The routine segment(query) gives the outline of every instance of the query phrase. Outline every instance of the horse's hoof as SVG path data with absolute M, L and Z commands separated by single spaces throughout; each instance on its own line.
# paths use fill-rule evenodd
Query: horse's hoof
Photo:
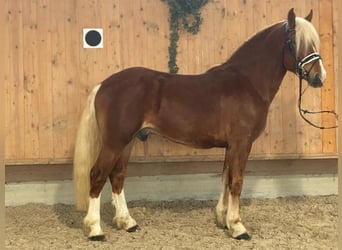
M 139 225 L 136 225 L 132 227 L 127 229 L 126 231 L 130 233 L 139 231 L 140 229 Z
M 105 236 L 103 235 L 97 235 L 95 236 L 90 236 L 88 239 L 91 241 L 105 241 Z
M 234 238 L 237 240 L 250 240 L 251 238 L 249 234 L 248 233 L 244 233 Z

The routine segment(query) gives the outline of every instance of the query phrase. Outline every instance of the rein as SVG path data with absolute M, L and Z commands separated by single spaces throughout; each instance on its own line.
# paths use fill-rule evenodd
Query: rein
M 303 115 L 307 114 L 320 114 L 325 113 L 332 114 L 334 115 L 336 120 L 338 119 L 338 114 L 333 110 L 328 110 L 314 111 L 310 111 L 302 108 L 302 97 L 305 91 L 302 91 L 302 82 L 303 78 L 301 77 L 299 77 L 299 90 L 298 107 L 299 113 L 303 120 L 305 121 L 312 126 L 316 128 L 323 129 L 331 129 L 339 127 L 337 125 L 333 126 L 326 127 L 324 126 L 320 126 L 315 124 L 309 120 Z
M 298 62 L 295 47 L 296 43 L 289 38 L 288 34 L 296 30 L 289 28 L 287 21 L 285 24 L 285 28 L 286 44 L 288 48 L 296 63 L 296 72 L 299 78 L 299 90 L 298 105 L 298 109 L 299 113 L 303 120 L 313 127 L 321 129 L 330 129 L 337 128 L 337 125 L 333 126 L 328 126 L 330 127 L 316 125 L 305 117 L 306 114 L 320 114 L 324 113 L 333 114 L 336 120 L 338 119 L 338 114 L 333 110 L 310 111 L 302 108 L 302 98 L 304 94 L 302 81 L 303 79 L 307 80 L 310 72 L 313 67 L 322 57 L 318 53 L 314 53 L 310 54 L 302 59 L 302 60 Z M 310 67 L 309 71 L 304 70 L 304 65 L 310 63 L 313 62 L 312 66 Z

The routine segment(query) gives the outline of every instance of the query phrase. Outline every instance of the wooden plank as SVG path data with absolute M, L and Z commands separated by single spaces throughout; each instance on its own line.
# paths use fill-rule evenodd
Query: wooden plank
M 59 84 L 63 90 L 64 94 L 65 108 L 63 111 L 63 115 L 66 119 L 67 123 L 63 131 L 66 137 L 64 153 L 67 157 L 73 156 L 74 146 L 77 130 L 79 123 L 79 117 L 74 115 L 80 112 L 80 101 L 79 88 L 81 87 L 79 83 L 80 79 L 79 65 L 80 51 L 83 46 L 82 26 L 81 28 L 78 22 L 79 14 L 77 11 L 78 3 L 76 0 L 70 0 L 65 2 L 65 8 L 62 22 L 64 23 L 64 31 L 65 35 L 64 48 L 65 55 L 64 59 L 65 71 L 65 75 L 63 81 Z
M 101 28 L 103 31 L 103 48 L 93 49 L 95 51 L 95 55 L 96 59 L 94 61 L 95 77 L 94 81 L 99 82 L 108 77 L 108 76 L 114 72 L 109 70 L 107 66 L 108 65 L 107 58 L 108 58 L 107 54 L 111 54 L 112 52 L 111 48 L 108 43 L 108 38 L 106 38 L 109 34 L 107 22 L 110 18 L 106 15 L 110 13 L 104 9 L 106 9 L 105 5 L 111 6 L 111 2 L 107 0 L 103 1 L 96 0 L 94 7 L 94 12 L 95 14 L 93 23 L 91 27 L 96 28 Z M 83 14 L 79 12 L 79 16 L 83 16 Z M 112 10 L 111 13 L 113 15 Z
M 254 16 L 254 7 L 253 9 L 254 3 L 251 1 L 240 1 L 240 9 L 243 10 L 244 16 L 244 22 L 240 22 L 241 28 L 244 32 L 243 37 L 242 39 L 245 40 L 249 39 L 250 37 L 254 35 L 256 31 L 255 28 L 254 21 L 255 23 Z M 256 20 L 258 21 L 261 19 L 259 18 Z M 261 2 L 260 0 L 260 2 L 259 5 Z
M 9 42 L 10 40 L 9 35 L 10 37 L 9 29 L 10 27 L 9 22 L 12 14 L 9 6 L 8 0 L 0 1 L 0 27 L 2 27 L 3 36 L 2 37 L 2 42 L 0 48 L 0 80 L 2 84 L 0 88 L 0 98 L 2 102 L 0 106 L 0 118 L 3 122 L 0 131 L 0 136 L 2 140 L 0 147 L 0 153 L 1 165 L 4 166 L 5 152 L 5 143 L 7 135 L 5 128 L 8 132 L 8 130 L 12 125 L 6 118 L 6 114 L 10 113 L 8 109 L 4 104 L 7 103 L 10 96 L 8 92 L 6 91 L 6 87 L 9 86 L 10 72 L 10 49 L 9 51 L 10 46 Z M 4 177 L 4 168 L 1 168 L 0 179 L 3 183 Z M 0 218 L 0 223 L 5 225 L 4 214 Z M 0 234 L 4 234 L 4 230 L 1 230 Z M 4 189 L 1 189 L 1 192 L 4 193 Z
M 294 92 L 297 88 L 298 83 L 297 79 L 295 75 L 291 73 L 285 75 L 282 86 L 282 94 L 281 98 L 282 106 L 281 114 L 282 118 L 282 134 L 283 138 L 282 143 L 282 149 L 281 154 L 295 154 L 297 151 L 297 143 L 295 139 L 297 135 L 296 126 L 296 119 L 298 114 L 297 111 L 297 96 Z
M 121 2 L 111 0 L 107 0 L 103 1 L 98 1 L 97 6 L 99 14 L 99 21 L 100 25 L 103 29 L 104 34 L 103 38 L 104 42 L 104 49 L 101 50 L 103 56 L 101 60 L 102 67 L 104 68 L 103 73 L 103 79 L 117 71 L 121 70 L 121 61 L 120 36 L 121 32 L 120 21 L 120 17 L 117 6 Z M 79 15 L 83 15 L 80 12 Z
M 338 11 L 339 7 L 338 0 L 333 0 L 332 7 L 333 11 L 332 9 L 333 23 L 332 22 L 333 29 L 333 33 L 332 31 L 333 37 L 332 35 L 333 41 L 333 45 L 332 43 L 334 54 L 333 53 L 334 61 L 334 77 L 335 83 L 338 83 L 340 78 L 339 77 L 339 73 L 338 68 L 339 64 L 338 63 L 339 59 L 338 52 L 338 48 L 341 46 L 337 46 L 338 42 L 338 35 L 336 34 L 340 29 L 341 25 L 339 25 L 339 23 L 338 19 L 339 13 Z M 338 92 L 337 84 L 334 85 L 335 89 L 335 100 L 336 109 L 338 109 L 338 100 L 337 96 L 339 95 Z
M 65 80 L 66 82 L 65 63 L 66 57 L 65 46 L 66 36 L 64 26 L 67 19 L 65 15 L 65 7 L 66 1 L 63 0 L 59 1 L 50 1 L 50 7 L 51 25 L 52 57 L 51 61 L 52 67 L 52 95 L 51 95 L 53 107 L 53 150 L 53 159 L 67 158 L 71 156 L 67 154 L 68 140 L 65 130 L 68 125 L 68 122 L 66 114 L 67 104 L 67 99 L 65 93 Z
M 7 20 L 7 25 L 3 26 L 8 28 L 8 34 L 7 32 L 8 41 L 7 60 L 1 60 L 4 68 L 8 67 L 8 76 L 5 82 L 5 129 L 6 133 L 5 148 L 5 159 L 21 159 L 25 158 L 24 153 L 24 139 L 25 135 L 24 128 L 24 103 L 23 80 L 23 22 L 22 5 L 21 1 L 9 1 L 8 3 Z M 16 30 L 16 32 L 11 32 L 11 30 Z
M 51 41 L 49 1 L 45 0 L 39 0 L 36 7 L 37 9 L 37 45 L 38 50 L 36 55 L 38 63 L 37 73 L 39 76 L 39 95 L 38 99 L 39 107 L 38 113 L 39 119 L 39 128 L 38 132 L 39 140 L 39 158 L 48 159 L 52 157 L 53 153 L 52 116 L 52 100 L 51 96 L 52 90 L 52 83 L 51 79 L 52 71 L 51 61 L 52 57 L 51 52 Z
M 137 29 L 134 17 L 135 17 L 134 4 L 131 2 L 127 2 L 124 4 L 120 4 L 119 6 L 121 22 L 121 28 L 122 26 L 120 39 L 121 51 L 121 55 L 124 60 L 121 60 L 122 63 L 121 68 L 126 68 L 141 65 L 141 63 L 138 63 L 139 51 L 142 47 L 140 45 L 138 49 L 135 42 L 137 33 Z
M 224 152 L 222 148 L 222 155 L 206 154 L 190 155 L 186 154 L 180 155 L 174 155 L 166 156 L 163 154 L 164 150 L 160 155 L 149 156 L 146 152 L 143 156 L 136 156 L 132 155 L 131 162 L 140 163 L 146 162 L 144 163 L 173 162 L 178 162 L 205 161 L 203 162 L 211 161 L 215 161 L 224 159 Z M 292 159 L 332 159 L 336 158 L 336 154 L 326 154 L 304 155 L 293 154 L 291 155 L 270 155 L 263 156 L 259 155 L 257 156 L 251 155 L 248 160 L 272 160 L 279 159 L 277 160 Z M 68 158 L 60 158 L 38 159 L 20 159 L 6 160 L 6 164 L 10 166 L 18 165 L 47 164 L 72 164 L 72 157 Z
M 4 35 L 2 43 L 3 47 L 2 45 L 0 48 L 2 60 L 6 61 L 5 63 L 1 63 L 3 67 L 0 68 L 0 77 L 1 75 L 3 81 L 8 80 L 9 75 L 9 57 L 10 59 L 9 50 L 9 34 L 10 22 L 12 18 L 13 11 L 14 10 L 10 8 L 9 4 L 9 0 L 5 0 L 0 2 L 1 14 L 0 23 L 0 27 L 2 27 Z
M 337 158 L 333 159 L 311 159 L 291 160 L 287 159 L 283 160 L 249 160 L 246 169 L 246 176 L 255 176 L 294 175 L 314 175 L 327 174 L 336 175 L 338 170 L 337 165 Z M 197 174 L 212 173 L 221 174 L 223 165 L 223 161 L 192 161 L 190 162 L 162 162 L 148 163 L 144 162 L 140 163 L 132 162 L 129 163 L 127 177 L 138 176 L 175 175 L 190 174 Z M 20 165 L 6 166 L 6 175 L 5 177 L 6 183 L 39 181 L 68 180 L 72 180 L 72 165 L 68 164 L 59 164 L 39 165 L 35 164 L 33 165 Z
M 143 1 L 142 0 L 143 16 L 145 22 L 144 24 L 148 34 L 147 49 L 149 52 L 149 57 L 151 60 L 151 66 L 154 69 L 166 72 L 168 71 L 168 52 L 169 40 L 167 36 L 169 35 L 169 31 L 168 16 L 169 12 L 166 4 L 161 1 L 160 2 L 152 0 L 147 0 Z M 155 9 L 158 9 L 158 14 L 156 15 Z
M 309 151 L 306 153 L 312 154 L 316 154 L 322 152 L 322 130 L 311 127 L 307 130 L 311 132 L 308 139 L 309 143 Z M 307 106 L 309 109 L 314 110 L 321 109 L 322 107 L 322 99 L 321 94 L 322 90 L 321 89 L 309 88 L 307 92 L 308 92 L 308 96 L 303 97 L 308 99 L 306 100 L 312 104 Z M 316 16 L 317 18 L 312 19 L 312 22 L 316 29 L 318 33 L 320 32 L 319 17 L 319 1 L 313 0 L 309 0 L 311 1 L 306 1 L 306 9 L 302 15 L 304 16 L 309 12 L 309 8 L 313 8 L 317 10 Z M 317 115 L 318 116 L 313 116 L 309 118 L 316 124 L 320 124 L 321 122 L 321 116 Z M 310 97 L 310 96 L 312 92 L 312 97 Z
M 144 14 L 143 4 L 144 0 L 140 0 L 133 4 L 132 3 L 131 8 L 133 13 L 132 18 L 135 21 L 131 23 L 135 26 L 131 35 L 135 38 L 133 46 L 136 48 L 140 46 L 147 49 L 141 50 L 135 55 L 134 62 L 134 64 L 138 66 L 143 66 L 153 68 L 152 60 L 150 60 L 150 56 L 153 55 L 153 51 L 148 50 L 148 41 L 150 34 L 149 36 L 148 30 L 145 25 L 146 21 L 144 19 Z
M 327 73 L 327 77 L 322 90 L 322 110 L 335 110 L 335 90 L 334 67 L 333 28 L 332 24 L 333 22 L 333 5 L 331 0 L 324 0 L 319 2 L 319 21 L 321 46 L 321 50 L 320 52 L 323 59 L 324 65 Z M 336 153 L 336 132 L 335 128 L 330 130 L 323 130 L 322 133 L 322 151 L 330 153 Z M 323 114 L 321 121 L 324 126 L 328 126 L 335 125 L 336 121 L 334 116 L 332 115 Z
M 25 121 L 24 124 L 25 133 L 24 140 L 25 145 L 24 149 L 25 153 L 25 158 L 39 158 L 39 115 L 37 111 L 39 111 L 39 85 L 40 77 L 38 72 L 39 64 L 35 57 L 38 53 L 37 34 L 37 29 L 39 24 L 37 18 L 37 8 L 38 2 L 35 0 L 31 1 L 23 1 L 23 39 L 24 51 L 23 53 L 24 59 L 23 63 L 24 67 L 24 114 L 23 113 Z
M 241 19 L 239 7 L 239 1 L 237 0 L 230 0 L 232 1 L 227 1 L 226 9 L 227 17 L 227 28 L 226 33 L 229 38 L 227 41 L 228 42 L 227 47 L 228 45 L 229 54 L 231 55 L 241 44 L 240 27 Z
M 221 2 L 215 2 L 215 22 L 212 27 L 205 26 L 205 24 L 203 24 L 203 30 L 208 29 L 214 29 L 213 34 L 216 40 L 216 47 L 215 45 L 216 56 L 209 66 L 207 67 L 210 68 L 214 66 L 214 65 L 221 64 L 227 61 L 230 56 L 229 50 L 227 42 L 228 36 L 227 32 L 229 28 L 226 19 L 227 21 L 227 4 L 226 0 Z M 206 18 L 210 20 L 210 17 Z

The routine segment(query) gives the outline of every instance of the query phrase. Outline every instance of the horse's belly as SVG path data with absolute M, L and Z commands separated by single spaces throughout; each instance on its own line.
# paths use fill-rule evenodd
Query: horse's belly
M 218 133 L 208 133 L 208 130 L 201 130 L 195 129 L 191 130 L 191 131 L 168 126 L 159 127 L 151 124 L 144 124 L 142 128 L 137 132 L 136 137 L 142 141 L 146 141 L 150 133 L 151 134 L 156 134 L 177 143 L 197 148 L 227 147 L 226 138 L 220 137 Z

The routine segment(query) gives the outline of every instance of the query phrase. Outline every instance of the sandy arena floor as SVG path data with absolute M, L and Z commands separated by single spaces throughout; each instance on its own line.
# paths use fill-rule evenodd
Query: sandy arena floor
M 94 242 L 88 241 L 82 223 L 85 213 L 76 211 L 73 206 L 60 204 L 52 206 L 37 204 L 6 208 L 6 249 L 59 249 L 166 249 L 283 249 L 337 249 L 337 217 L 338 203 L 337 196 L 319 196 L 315 197 L 298 197 L 271 199 L 242 199 L 241 214 L 244 224 L 252 235 L 252 239 L 248 241 L 237 241 L 230 238 L 226 230 L 216 227 L 214 213 L 216 201 L 180 201 L 164 202 L 136 201 L 128 203 L 131 215 L 136 219 L 142 229 L 137 233 L 129 233 L 115 229 L 111 223 L 114 213 L 111 204 L 103 204 L 102 209 L 102 227 L 106 235 L 106 242 Z

